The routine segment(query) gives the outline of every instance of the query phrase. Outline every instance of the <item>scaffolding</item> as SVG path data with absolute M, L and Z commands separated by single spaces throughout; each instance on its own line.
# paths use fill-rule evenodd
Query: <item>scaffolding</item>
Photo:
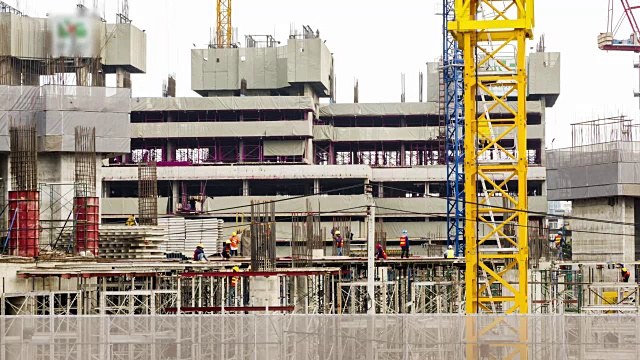
M 157 225 L 158 214 L 157 201 L 158 196 L 157 179 L 157 169 L 155 160 L 148 162 L 140 162 L 138 165 L 138 197 L 139 225 Z

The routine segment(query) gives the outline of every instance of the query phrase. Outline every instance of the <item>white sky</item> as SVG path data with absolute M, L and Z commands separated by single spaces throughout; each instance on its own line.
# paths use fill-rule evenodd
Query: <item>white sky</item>
M 286 41 L 292 22 L 299 30 L 304 24 L 318 30 L 335 57 L 338 102 L 351 102 L 353 98 L 353 80 L 358 77 L 360 89 L 360 102 L 395 102 L 400 100 L 400 73 L 406 73 L 407 101 L 418 101 L 418 72 L 426 70 L 425 62 L 437 59 L 441 53 L 441 17 L 434 15 L 441 0 L 321 0 L 233 0 L 233 26 L 238 28 L 238 37 L 244 45 L 244 34 L 274 34 L 277 40 Z M 547 148 L 555 137 L 554 147 L 571 146 L 570 124 L 602 116 L 625 114 L 637 120 L 640 116 L 638 99 L 633 97 L 633 91 L 639 88 L 640 76 L 633 63 L 638 61 L 638 54 L 629 53 L 603 52 L 597 48 L 597 34 L 606 30 L 608 0 L 571 1 L 561 0 L 537 0 L 535 38 L 545 32 L 547 51 L 561 51 L 562 77 L 562 92 L 556 106 L 547 110 Z M 197 96 L 190 88 L 190 49 L 195 45 L 201 49 L 208 43 L 210 29 L 215 26 L 215 0 L 129 0 L 130 17 L 135 25 L 147 32 L 147 74 L 132 75 L 133 96 L 160 96 L 163 81 L 169 72 L 177 74 L 177 96 Z M 73 10 L 77 0 L 4 0 L 13 6 L 20 2 L 20 8 L 33 16 L 43 16 L 47 13 Z M 104 5 L 107 21 L 114 22 L 119 0 L 99 0 Z M 626 38 L 631 31 L 626 21 L 615 38 Z M 93 6 L 93 0 L 84 0 L 88 7 Z M 535 47 L 533 40 L 528 46 Z

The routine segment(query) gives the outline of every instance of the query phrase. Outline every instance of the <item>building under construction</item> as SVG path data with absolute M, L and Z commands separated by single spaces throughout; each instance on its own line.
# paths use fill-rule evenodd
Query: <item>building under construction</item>
M 620 222 L 633 222 L 633 177 L 620 169 L 622 163 L 633 162 L 632 126 L 619 118 L 576 125 L 574 138 L 591 143 L 576 143 L 573 150 L 545 152 L 545 113 L 560 95 L 560 54 L 540 48 L 519 65 L 506 55 L 493 61 L 528 81 L 519 93 L 478 91 L 476 112 L 498 128 L 526 106 L 523 122 L 512 126 L 526 128 L 526 151 L 519 153 L 517 135 L 496 136 L 491 125 L 489 147 L 477 160 L 502 165 L 519 160 L 527 170 L 525 179 L 496 173 L 477 180 L 475 199 L 489 207 L 484 225 L 478 220 L 477 233 L 491 238 L 493 259 L 484 261 L 476 283 L 479 295 L 491 299 L 480 305 L 485 313 L 509 313 L 519 279 L 494 280 L 514 267 L 506 255 L 521 251 L 528 266 L 525 272 L 528 317 L 463 317 L 470 301 L 466 257 L 443 255 L 451 239 L 448 225 L 449 163 L 444 77 L 448 65 L 427 63 L 426 101 L 414 102 L 380 103 L 359 103 L 356 85 L 353 103 L 336 103 L 334 57 L 318 32 L 307 25 L 281 42 L 270 36 L 247 35 L 243 45 L 232 41 L 230 22 L 205 49 L 191 49 L 191 89 L 201 97 L 175 97 L 175 78 L 170 76 L 159 98 L 131 97 L 131 74 L 146 70 L 146 35 L 132 24 L 124 7 L 115 25 L 87 14 L 74 21 L 88 28 L 98 46 L 83 55 L 50 45 L 46 39 L 52 23 L 47 19 L 31 18 L 0 1 L 0 204 L 2 208 L 0 326 L 3 336 L 0 359 L 112 358 L 185 359 L 314 358 L 331 359 L 511 357 L 509 349 L 537 358 L 602 356 L 604 347 L 635 359 L 640 323 L 630 315 L 640 313 L 640 286 L 620 281 L 618 263 L 623 261 L 637 279 L 635 229 L 624 230 L 619 251 L 606 252 L 591 235 L 600 231 L 613 232 L 616 224 L 577 235 L 591 221 L 606 220 L 587 209 L 593 201 L 612 207 Z M 546 224 L 548 188 L 550 200 L 574 200 L 573 247 L 574 262 L 560 262 Z M 620 181 L 580 184 L 591 166 L 614 165 Z M 508 220 L 514 198 L 527 204 L 527 225 Z M 218 23 L 230 21 L 230 1 L 218 1 Z M 401 257 L 399 237 L 406 229 L 411 247 L 407 258 Z M 524 225 L 527 243 L 514 249 L 510 244 Z M 599 125 L 619 128 L 620 139 L 603 139 L 612 131 L 597 131 Z M 598 158 L 605 145 L 615 147 L 616 159 Z M 104 87 L 106 73 L 117 75 L 117 88 Z M 488 345 L 479 338 L 488 334 L 500 339 L 499 346 Z M 208 261 L 194 261 L 196 247 L 203 247 Z M 598 314 L 550 319 L 540 314 Z M 233 235 L 239 242 L 237 251 L 225 242 Z

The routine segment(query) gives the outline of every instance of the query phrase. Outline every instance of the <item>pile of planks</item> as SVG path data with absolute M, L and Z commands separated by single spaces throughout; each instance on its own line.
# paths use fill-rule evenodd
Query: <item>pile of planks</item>
M 134 226 L 112 225 L 104 225 L 100 227 L 99 254 L 100 258 L 115 259 L 164 259 L 165 247 L 167 232 L 166 228 L 158 226 Z

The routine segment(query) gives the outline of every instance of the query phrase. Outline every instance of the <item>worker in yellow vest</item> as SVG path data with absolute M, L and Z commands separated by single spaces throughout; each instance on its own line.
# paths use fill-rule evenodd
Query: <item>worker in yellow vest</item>
M 455 257 L 454 249 L 453 249 L 452 245 L 449 245 L 447 249 L 444 254 L 444 258 L 447 259 L 454 259 Z

